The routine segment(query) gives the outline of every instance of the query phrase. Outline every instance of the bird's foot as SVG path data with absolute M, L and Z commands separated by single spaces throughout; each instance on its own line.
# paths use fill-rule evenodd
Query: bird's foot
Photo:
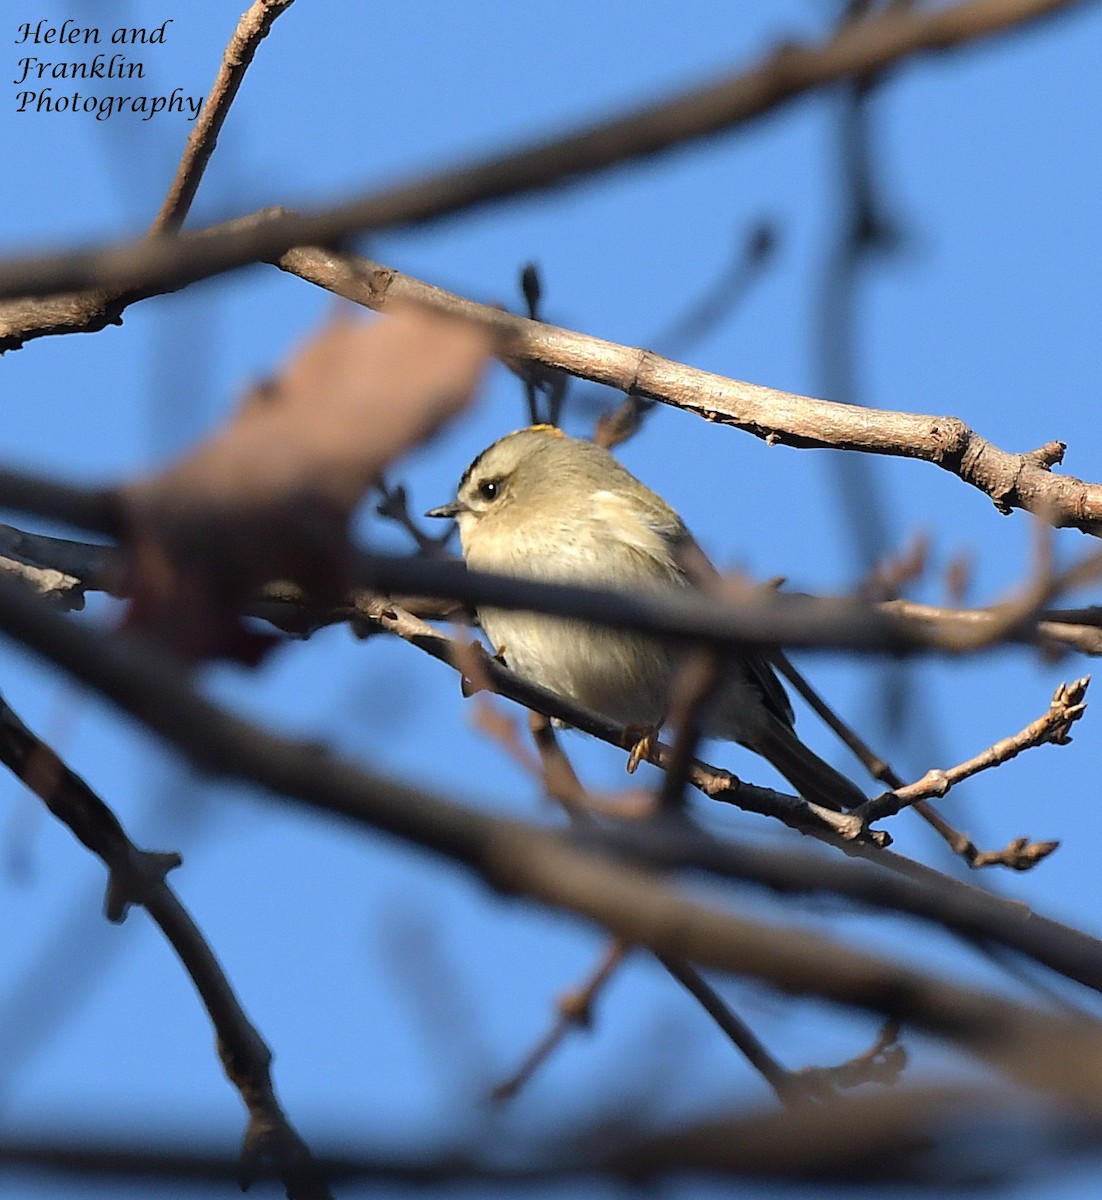
M 625 735 L 634 739 L 628 757 L 626 767 L 627 773 L 632 774 L 636 771 L 640 763 L 649 760 L 653 752 L 661 726 L 644 726 L 628 725 L 625 729 Z

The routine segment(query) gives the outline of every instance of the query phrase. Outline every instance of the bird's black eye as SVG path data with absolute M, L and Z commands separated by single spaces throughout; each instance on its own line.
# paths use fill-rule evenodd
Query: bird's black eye
M 480 496 L 484 499 L 488 501 L 495 499 L 499 492 L 499 482 L 495 480 L 484 480 L 479 484 L 478 489 Z

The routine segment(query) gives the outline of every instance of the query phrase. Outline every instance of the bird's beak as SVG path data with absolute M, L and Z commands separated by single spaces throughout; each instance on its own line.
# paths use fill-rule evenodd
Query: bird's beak
M 467 506 L 462 502 L 458 500 L 454 500 L 447 504 L 428 510 L 424 515 L 429 518 L 437 518 L 454 519 L 461 512 L 467 511 Z

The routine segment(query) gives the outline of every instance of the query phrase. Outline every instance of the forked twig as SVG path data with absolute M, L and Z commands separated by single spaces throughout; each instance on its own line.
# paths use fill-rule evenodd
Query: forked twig
M 455 527 L 450 524 L 446 532 L 436 536 L 428 534 L 421 528 L 409 510 L 408 497 L 405 487 L 401 483 L 391 488 L 381 477 L 376 485 L 380 498 L 374 509 L 378 515 L 397 524 L 409 533 L 421 553 L 431 557 L 443 555 L 447 543 L 452 539 Z
M 1001 865 L 1016 870 L 1027 870 L 1058 848 L 1058 843 L 1052 841 L 1032 842 L 1025 838 L 1015 838 L 1002 850 L 986 851 L 978 849 L 968 836 L 956 829 L 924 798 L 917 798 L 911 805 L 943 839 L 953 851 L 974 868 Z M 884 759 L 877 755 L 860 737 L 821 697 L 782 652 L 774 655 L 775 663 L 794 688 L 832 731 L 857 755 L 871 775 L 894 790 L 906 786 L 901 778 Z M 854 815 L 862 815 L 863 810 L 855 810 Z
M 1086 708 L 1085 695 L 1091 677 L 1087 676 L 1058 686 L 1046 712 L 1012 736 L 1001 739 L 966 761 L 945 770 L 931 770 L 921 779 L 909 785 L 898 787 L 868 801 L 857 812 L 870 822 L 894 815 L 905 807 L 932 796 L 942 796 L 958 783 L 980 772 L 1004 764 L 1026 750 L 1047 744 L 1062 745 L 1070 743 L 1070 727 L 1083 716 Z M 1050 850 L 1055 849 L 1056 843 L 1046 843 Z
M 897 1020 L 889 1019 L 881 1028 L 873 1044 L 866 1051 L 845 1062 L 829 1068 L 813 1067 L 804 1068 L 793 1073 L 817 1093 L 821 1087 L 828 1098 L 833 1098 L 837 1089 L 848 1090 L 870 1083 L 891 1086 L 897 1082 L 908 1061 L 906 1049 L 899 1043 L 900 1027 Z
M 105 910 L 110 921 L 121 922 L 132 904 L 145 908 L 169 941 L 195 986 L 217 1033 L 217 1048 L 227 1077 L 240 1093 L 249 1113 L 241 1161 L 242 1182 L 250 1182 L 261 1160 L 274 1161 L 291 1200 L 327 1200 L 331 1195 L 307 1148 L 281 1109 L 270 1074 L 271 1052 L 243 1010 L 220 964 L 186 909 L 166 882 L 166 873 L 181 863 L 179 855 L 140 851 L 128 837 L 116 817 L 99 796 L 60 760 L 54 751 L 31 732 L 0 697 L 0 760 L 31 789 L 86 847 L 103 860 L 109 873 Z

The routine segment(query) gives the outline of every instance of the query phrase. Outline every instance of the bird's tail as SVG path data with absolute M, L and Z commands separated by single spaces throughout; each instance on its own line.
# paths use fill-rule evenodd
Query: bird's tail
M 815 804 L 837 811 L 851 809 L 863 803 L 867 798 L 852 782 L 819 757 L 800 740 L 792 728 L 771 714 L 764 726 L 756 730 L 750 748 L 767 759 L 805 799 Z

